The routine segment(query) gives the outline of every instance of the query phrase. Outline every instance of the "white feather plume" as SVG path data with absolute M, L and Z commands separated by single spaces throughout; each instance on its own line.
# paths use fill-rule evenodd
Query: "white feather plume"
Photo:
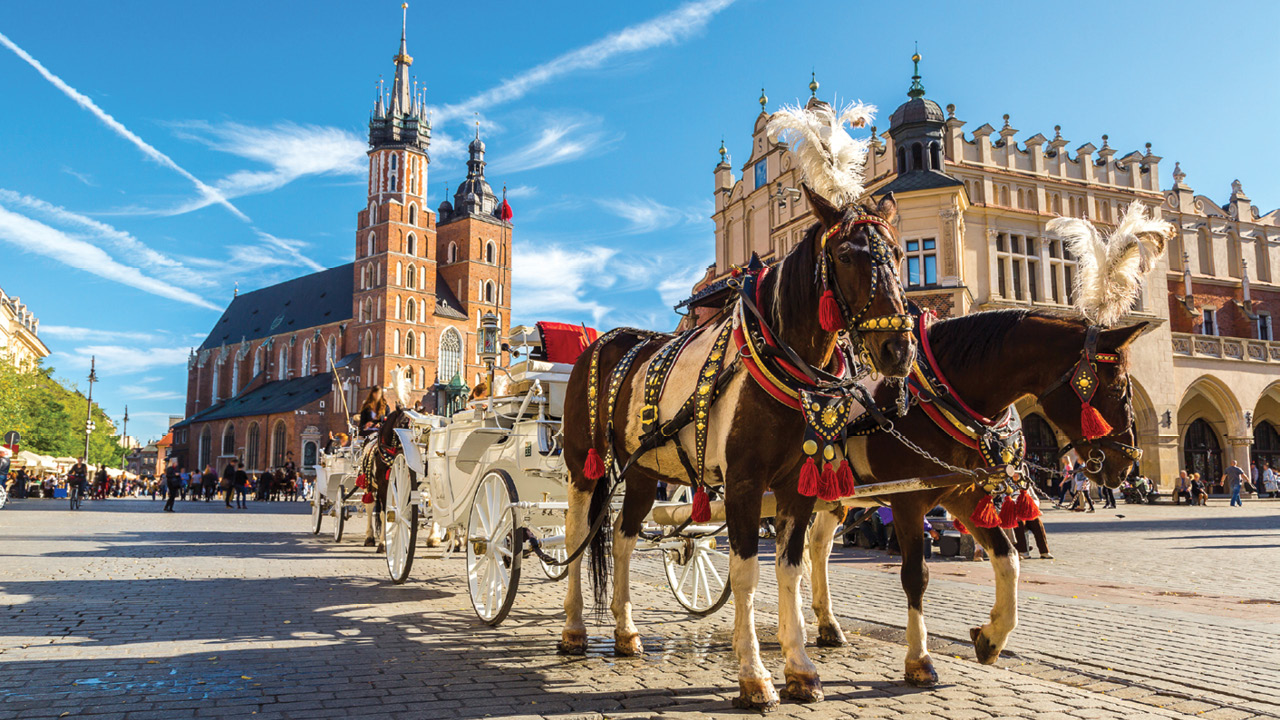
M 408 368 L 395 368 L 392 372 L 392 388 L 395 395 L 398 407 L 410 409 L 413 407 L 412 398 L 412 381 L 408 378 Z
M 766 130 L 771 140 L 787 142 L 798 162 L 806 181 L 813 190 L 837 207 L 842 207 L 858 200 L 864 193 L 864 166 L 869 143 L 867 139 L 855 139 L 843 128 L 847 124 L 859 128 L 873 120 L 875 107 L 858 103 L 849 104 L 838 113 L 827 104 L 811 102 L 809 107 L 785 106 L 771 115 Z
M 1149 217 L 1143 204 L 1135 201 L 1131 203 L 1113 232 L 1104 238 L 1090 221 L 1072 218 L 1057 218 L 1048 223 L 1046 231 L 1062 240 L 1077 262 L 1074 285 L 1077 308 L 1091 321 L 1105 327 L 1113 326 L 1127 313 L 1140 289 L 1143 278 L 1152 270 L 1175 231 L 1172 224 Z

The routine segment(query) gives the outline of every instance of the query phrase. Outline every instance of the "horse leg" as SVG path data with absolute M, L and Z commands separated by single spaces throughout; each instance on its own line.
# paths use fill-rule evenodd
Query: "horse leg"
M 375 504 L 377 514 L 375 518 L 377 526 L 377 543 L 376 552 L 380 554 L 385 553 L 386 534 L 387 528 L 385 495 L 387 490 L 383 489 Z
M 365 547 L 373 547 L 377 545 L 374 535 L 374 526 L 373 515 L 374 509 L 372 503 L 363 503 L 362 508 L 366 517 L 366 534 L 364 544 Z
M 569 564 L 564 608 L 566 620 L 557 649 L 560 654 L 577 655 L 586 654 L 587 637 L 583 614 L 583 601 L 581 581 L 582 553 Z M 592 493 L 591 489 L 580 491 L 572 481 L 569 486 L 568 505 L 565 519 L 566 549 L 570 554 L 584 544 L 590 527 L 588 516 Z
M 622 509 L 615 526 L 612 550 L 614 564 L 613 591 L 611 607 L 615 620 L 615 654 L 622 656 L 631 656 L 641 653 L 643 649 L 639 633 L 632 620 L 632 606 L 629 593 L 629 580 L 630 562 L 644 519 L 656 498 L 657 482 L 638 481 L 628 481 Z
M 821 701 L 824 695 L 817 670 L 805 651 L 806 632 L 800 591 L 804 560 L 806 525 L 812 513 L 813 499 L 803 497 L 794 491 L 778 490 L 778 513 L 776 517 L 777 530 L 775 566 L 779 596 L 778 639 L 785 657 L 784 676 L 786 682 L 783 697 L 805 703 Z
M 990 612 L 990 622 L 979 627 L 971 628 L 970 633 L 978 660 L 984 664 L 994 664 L 1017 623 L 1017 590 L 1019 571 L 1019 558 L 1005 532 L 999 528 L 990 529 L 970 527 L 973 536 L 987 550 L 995 577 L 996 600 Z
M 938 682 L 938 677 L 927 649 L 927 635 L 922 606 L 923 595 L 928 585 L 929 576 L 924 554 L 923 508 L 894 506 L 894 524 L 902 559 L 900 578 L 908 603 L 907 640 L 908 649 L 905 664 L 905 679 L 909 684 L 919 687 L 933 686 Z
M 739 662 L 740 695 L 733 700 L 734 708 L 759 709 L 767 712 L 776 708 L 780 701 L 770 675 L 761 661 L 754 619 L 754 596 L 759 580 L 758 543 L 761 497 L 755 488 L 743 487 L 745 497 L 738 498 L 732 511 L 727 508 L 727 522 L 731 549 L 730 560 L 730 580 L 733 591 L 735 616 L 734 622 L 733 647 Z
M 813 598 L 812 606 L 817 618 L 818 628 L 817 645 L 825 647 L 838 647 L 846 644 L 846 639 L 833 612 L 828 581 L 828 562 L 834 538 L 834 530 L 845 513 L 845 508 L 841 507 L 833 511 L 816 513 L 810 532 L 809 550 L 811 567 L 811 586 Z

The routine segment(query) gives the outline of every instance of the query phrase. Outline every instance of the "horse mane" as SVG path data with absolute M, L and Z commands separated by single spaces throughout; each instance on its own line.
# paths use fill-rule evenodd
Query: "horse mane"
M 1044 318 L 1059 321 L 1066 325 L 1073 321 L 1046 312 L 1023 309 L 1002 309 L 974 313 L 933 322 L 927 330 L 930 348 L 934 357 L 939 364 L 955 368 L 968 368 L 988 361 L 1001 354 L 1007 342 L 1009 334 L 1024 321 L 1031 318 Z

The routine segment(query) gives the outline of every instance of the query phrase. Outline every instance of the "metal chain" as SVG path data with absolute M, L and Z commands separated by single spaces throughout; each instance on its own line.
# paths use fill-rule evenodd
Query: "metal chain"
M 885 431 L 897 439 L 910 450 L 920 456 L 952 472 L 964 475 L 976 479 L 982 476 L 973 470 L 953 465 L 933 455 L 916 444 L 896 429 L 891 422 Z

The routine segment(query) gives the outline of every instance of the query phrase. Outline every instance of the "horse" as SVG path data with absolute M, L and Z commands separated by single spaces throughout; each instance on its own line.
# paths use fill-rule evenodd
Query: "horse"
M 638 453 L 622 477 L 627 492 L 613 533 L 615 652 L 627 656 L 643 651 L 632 617 L 628 586 L 629 560 L 643 522 L 656 497 L 657 482 L 698 486 L 694 504 L 707 501 L 705 484 L 723 486 L 731 556 L 730 580 L 735 598 L 734 646 L 740 665 L 738 707 L 773 709 L 780 699 L 760 658 L 754 622 L 754 595 L 758 581 L 758 531 L 764 492 L 771 488 L 777 498 L 779 637 L 787 657 L 785 671 L 787 696 L 804 702 L 824 697 L 816 668 L 806 654 L 799 591 L 806 527 L 815 503 L 812 490 L 801 492 L 806 470 L 814 465 L 813 448 L 802 442 L 811 426 L 804 413 L 781 404 L 754 374 L 783 363 L 792 368 L 845 370 L 856 360 L 836 345 L 839 331 L 850 332 L 866 362 L 887 377 L 903 378 L 913 363 L 915 348 L 898 273 L 902 255 L 890 229 L 898 207 L 890 194 L 875 204 L 834 205 L 805 184 L 801 186 L 817 220 L 775 268 L 741 277 L 742 283 L 755 282 L 755 292 L 741 294 L 734 317 L 674 338 L 627 329 L 604 334 L 577 360 L 567 386 L 564 415 L 564 459 L 571 475 L 565 537 L 568 548 L 577 548 L 591 535 L 592 580 L 598 611 L 602 609 L 608 570 L 610 537 L 605 527 L 611 490 L 596 448 L 610 461 Z M 586 644 L 580 576 L 581 557 L 570 562 L 565 603 L 566 621 L 558 647 L 562 653 L 583 654 Z M 749 366 L 743 351 L 729 345 L 730 334 L 736 346 L 765 338 L 784 361 L 755 354 Z M 656 361 L 667 369 L 661 397 L 645 403 L 649 369 Z M 671 442 L 639 454 L 645 423 L 655 425 Z M 680 429 L 657 423 L 658 417 L 677 423 L 686 405 L 694 409 Z M 683 447 L 695 446 L 698 467 L 694 473 Z
M 964 407 L 993 426 L 1010 417 L 1014 403 L 1028 396 L 1037 398 L 1046 417 L 1068 437 L 1079 454 L 1091 458 L 1089 473 L 1112 488 L 1125 478 L 1140 453 L 1136 448 L 1128 366 L 1129 344 L 1146 329 L 1146 322 L 1097 333 L 1095 354 L 1114 361 L 1096 363 L 1098 381 L 1091 405 L 1114 430 L 1104 436 L 1088 437 L 1082 425 L 1081 403 L 1067 380 L 1080 362 L 1090 329 L 1088 321 L 1025 310 L 996 310 L 940 321 L 929 326 L 919 362 L 933 361 L 953 402 L 948 413 Z M 1018 556 L 1002 527 L 982 527 L 972 518 L 987 494 L 980 486 L 970 484 L 888 495 L 902 560 L 901 581 L 908 603 L 906 681 L 915 686 L 932 686 L 939 680 L 928 652 L 922 600 L 929 579 L 923 551 L 925 513 L 941 503 L 988 552 L 995 572 L 996 598 L 988 623 L 970 630 L 978 661 L 994 664 L 1016 624 Z M 882 431 L 850 437 L 845 449 L 859 484 L 935 476 L 952 467 L 975 468 L 993 465 L 979 448 L 956 440 L 964 431 L 940 414 L 929 415 L 923 401 L 893 423 L 896 431 L 943 464 L 907 448 L 897 436 Z M 813 608 L 818 621 L 818 645 L 841 646 L 846 642 L 832 609 L 827 565 L 836 528 L 845 516 L 844 507 L 817 514 L 810 531 Z

